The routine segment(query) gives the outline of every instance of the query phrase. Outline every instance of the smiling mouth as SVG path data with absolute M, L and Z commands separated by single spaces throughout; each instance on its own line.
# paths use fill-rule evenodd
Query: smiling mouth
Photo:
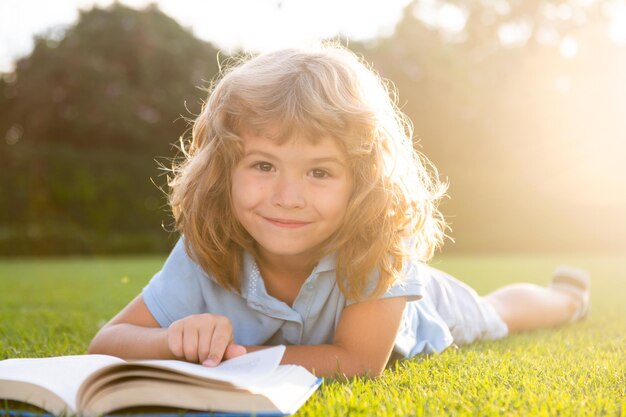
M 264 217 L 269 223 L 275 226 L 283 228 L 300 228 L 308 225 L 313 222 L 302 221 L 298 220 L 288 219 L 272 218 Z

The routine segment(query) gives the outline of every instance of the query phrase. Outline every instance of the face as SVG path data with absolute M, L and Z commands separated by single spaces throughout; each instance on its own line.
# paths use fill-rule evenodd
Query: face
M 306 257 L 314 250 L 337 230 L 343 222 L 352 188 L 352 180 L 345 155 L 332 139 L 325 138 L 313 144 L 305 139 L 293 138 L 281 145 L 266 137 L 253 135 L 243 135 L 244 154 L 239 163 L 233 168 L 232 183 L 232 201 L 235 214 L 243 226 L 257 243 L 261 256 Z

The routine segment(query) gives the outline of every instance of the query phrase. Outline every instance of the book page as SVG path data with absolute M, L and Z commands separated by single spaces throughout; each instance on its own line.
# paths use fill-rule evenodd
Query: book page
M 136 378 L 126 374 L 115 383 L 107 384 L 95 392 L 83 405 L 85 416 L 104 415 L 121 408 L 151 405 L 203 411 L 212 411 L 258 415 L 269 413 L 273 415 L 294 413 L 313 393 L 321 385 L 322 379 L 316 377 L 301 366 L 289 365 L 281 365 L 268 375 L 247 390 L 231 389 L 227 386 L 211 385 L 211 381 L 201 382 L 179 383 L 163 378 Z M 139 369 L 136 376 L 142 376 Z
M 296 412 L 319 386 L 324 379 L 318 378 L 303 367 L 294 365 L 280 365 L 274 373 L 257 386 L 250 386 L 249 389 L 252 393 L 260 394 L 270 399 L 275 406 L 286 414 L 292 414 Z
M 76 410 L 76 394 L 82 382 L 93 372 L 105 366 L 125 362 L 118 358 L 105 355 L 77 355 L 45 358 L 25 358 L 11 359 L 0 361 L 0 380 L 30 383 L 45 388 L 59 397 L 66 403 L 71 410 Z
M 211 368 L 196 364 L 181 361 L 169 360 L 146 360 L 132 361 L 133 364 L 153 366 L 159 368 L 171 370 L 198 377 L 211 379 L 233 383 L 238 386 L 245 387 L 252 384 L 256 381 L 263 379 L 274 371 L 279 365 L 286 347 L 281 345 L 246 354 L 236 358 L 230 359 L 221 363 L 217 367 Z

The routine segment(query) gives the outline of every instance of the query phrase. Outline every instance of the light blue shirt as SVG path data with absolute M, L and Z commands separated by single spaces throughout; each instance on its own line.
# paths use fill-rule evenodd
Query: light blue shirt
M 327 256 L 319 262 L 304 283 L 292 307 L 268 294 L 253 256 L 249 253 L 244 254 L 243 274 L 240 294 L 224 289 L 197 264 L 187 256 L 181 238 L 172 251 L 161 270 L 155 274 L 143 291 L 143 298 L 149 310 L 161 327 L 167 327 L 175 321 L 193 314 L 211 313 L 228 317 L 233 327 L 235 343 L 246 345 L 311 345 L 331 343 L 344 308 L 351 303 L 340 291 L 336 281 L 335 256 Z M 387 298 L 404 296 L 409 300 L 396 341 L 395 352 L 404 358 L 423 352 L 441 351 L 451 343 L 452 339 L 445 323 L 432 311 L 423 311 L 422 302 L 418 301 L 424 293 L 424 285 L 420 275 L 421 264 L 408 264 L 405 268 L 406 279 L 392 286 L 381 298 Z

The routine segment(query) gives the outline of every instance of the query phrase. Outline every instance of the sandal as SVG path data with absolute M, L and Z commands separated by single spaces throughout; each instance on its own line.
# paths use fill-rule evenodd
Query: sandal
M 588 317 L 590 306 L 590 300 L 589 293 L 591 281 L 589 273 L 582 269 L 564 265 L 557 267 L 554 271 L 549 287 L 570 293 L 579 299 L 581 303 L 569 322 L 574 322 Z

